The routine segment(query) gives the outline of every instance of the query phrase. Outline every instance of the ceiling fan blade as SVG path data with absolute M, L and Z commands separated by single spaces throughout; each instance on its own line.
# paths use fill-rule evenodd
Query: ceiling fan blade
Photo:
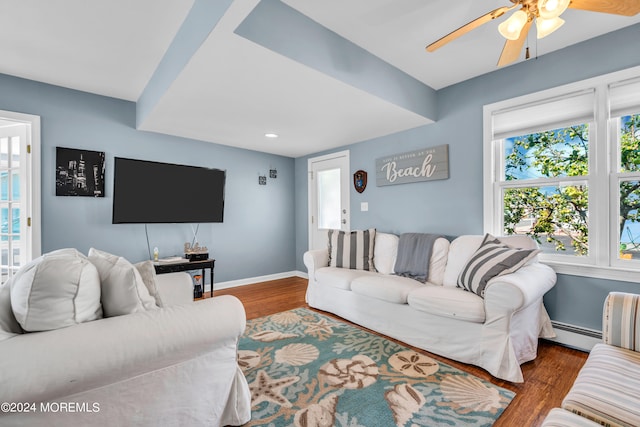
M 640 11 L 640 0 L 572 0 L 569 6 L 569 8 L 620 15 L 631 16 L 638 14 Z
M 427 46 L 426 49 L 428 52 L 432 52 L 459 37 L 484 24 L 503 15 L 503 14 L 519 5 L 517 4 L 514 5 L 501 7 L 490 12 L 464 25 L 443 37 Z
M 532 20 L 528 20 L 522 29 L 519 38 L 516 40 L 507 40 L 505 44 L 498 62 L 498 66 L 501 67 L 517 60 L 519 57 L 527 37 L 527 35 L 533 22 Z

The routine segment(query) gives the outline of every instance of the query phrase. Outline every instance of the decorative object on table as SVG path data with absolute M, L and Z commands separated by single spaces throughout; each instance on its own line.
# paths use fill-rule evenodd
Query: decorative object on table
M 206 246 L 200 247 L 199 242 L 192 243 L 186 242 L 184 245 L 185 258 L 191 261 L 196 261 L 207 260 L 209 257 L 208 249 Z
M 266 185 L 267 183 L 267 177 L 264 175 L 259 175 L 259 181 L 258 179 L 259 185 Z
M 354 173 L 353 179 L 354 181 L 354 186 L 356 190 L 358 193 L 362 193 L 366 189 L 367 181 L 367 172 L 363 170 L 359 170 Z
M 201 274 L 197 274 L 193 276 L 194 288 L 194 298 L 202 298 L 203 294 L 203 285 L 202 280 L 203 278 Z
M 77 196 L 104 197 L 105 161 L 105 153 L 103 152 L 75 149 L 60 147 L 56 147 L 56 196 Z
M 271 168 L 269 172 L 269 177 L 273 179 L 276 179 L 277 177 L 277 170 L 275 168 Z
M 492 425 L 516 395 L 512 392 L 438 361 L 428 356 L 349 324 L 307 309 L 301 308 L 247 321 L 246 331 L 239 341 L 238 362 L 248 380 L 252 401 L 252 425 L 290 426 L 295 425 L 385 426 L 431 426 L 435 425 L 484 426 Z
M 408 152 L 396 154 L 376 159 L 376 186 L 382 186 L 445 179 L 449 178 L 448 161 L 448 144 Z

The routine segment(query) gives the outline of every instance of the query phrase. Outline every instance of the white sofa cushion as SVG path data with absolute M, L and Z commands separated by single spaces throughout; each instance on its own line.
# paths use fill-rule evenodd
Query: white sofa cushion
M 442 285 L 447 286 L 457 287 L 458 278 L 461 272 L 471 257 L 481 245 L 485 235 L 464 235 L 456 238 L 450 243 L 446 267 L 444 272 Z M 504 236 L 498 237 L 498 240 L 513 248 L 530 249 L 537 249 L 537 243 L 528 236 L 520 235 Z M 529 262 L 535 261 L 538 257 L 534 257 Z
M 413 279 L 394 275 L 378 275 L 376 276 L 365 276 L 354 279 L 351 283 L 351 289 L 354 293 L 398 304 L 406 304 L 409 293 L 414 290 L 425 285 Z
M 129 314 L 158 308 L 154 299 L 150 294 L 138 270 L 128 261 L 122 257 L 92 248 L 89 251 L 89 259 L 96 267 L 100 276 L 102 295 L 102 304 L 105 317 L 110 317 Z
M 11 305 L 10 287 L 11 283 L 11 279 L 4 284 L 0 286 L 0 341 L 7 339 L 24 332 L 15 318 Z
M 393 273 L 396 260 L 399 240 L 399 236 L 388 233 L 377 232 L 376 234 L 374 248 L 374 257 L 373 259 L 375 268 L 379 273 L 388 275 Z
M 316 282 L 333 287 L 346 290 L 351 290 L 351 284 L 354 279 L 364 276 L 375 276 L 379 273 L 369 271 L 330 267 L 323 267 L 315 271 Z
M 373 263 L 376 229 L 369 229 L 367 230 L 356 230 L 348 232 L 337 230 L 329 230 L 328 234 L 329 248 L 329 266 L 371 271 L 376 271 Z
M 85 256 L 74 249 L 60 249 L 46 254 L 33 260 L 18 271 L 11 281 L 11 306 L 17 321 L 25 331 L 44 331 L 57 329 L 101 318 L 102 312 L 100 301 L 101 292 L 99 275 L 95 267 Z
M 437 285 L 442 285 L 446 267 L 448 260 L 448 256 L 450 244 L 449 240 L 442 238 L 438 238 L 434 243 L 430 260 L 428 282 Z
M 408 304 L 414 309 L 435 315 L 445 317 L 477 323 L 483 323 L 485 319 L 484 300 L 477 295 L 459 288 L 439 286 L 431 286 L 427 285 L 414 290 L 407 296 Z

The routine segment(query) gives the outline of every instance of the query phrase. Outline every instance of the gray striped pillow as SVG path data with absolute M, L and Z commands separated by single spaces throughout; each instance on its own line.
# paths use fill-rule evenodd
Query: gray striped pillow
M 363 270 L 376 271 L 373 264 L 374 244 L 376 229 L 370 229 L 366 230 L 358 230 L 347 232 L 336 230 L 329 230 L 329 266 L 334 267 Z
M 459 275 L 457 283 L 457 287 L 462 288 L 483 297 L 488 281 L 494 277 L 514 272 L 533 258 L 541 251 L 538 249 L 519 249 L 513 248 L 504 244 L 490 234 L 486 234 L 481 245 L 471 257 Z

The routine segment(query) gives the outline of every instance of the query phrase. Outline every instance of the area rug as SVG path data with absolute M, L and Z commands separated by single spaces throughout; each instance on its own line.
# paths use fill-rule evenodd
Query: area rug
M 246 331 L 239 343 L 239 362 L 249 383 L 252 395 L 252 421 L 247 425 L 262 426 L 337 426 L 341 427 L 432 426 L 491 426 L 516 395 L 511 392 L 403 346 L 353 326 L 307 309 L 302 308 L 248 321 Z

